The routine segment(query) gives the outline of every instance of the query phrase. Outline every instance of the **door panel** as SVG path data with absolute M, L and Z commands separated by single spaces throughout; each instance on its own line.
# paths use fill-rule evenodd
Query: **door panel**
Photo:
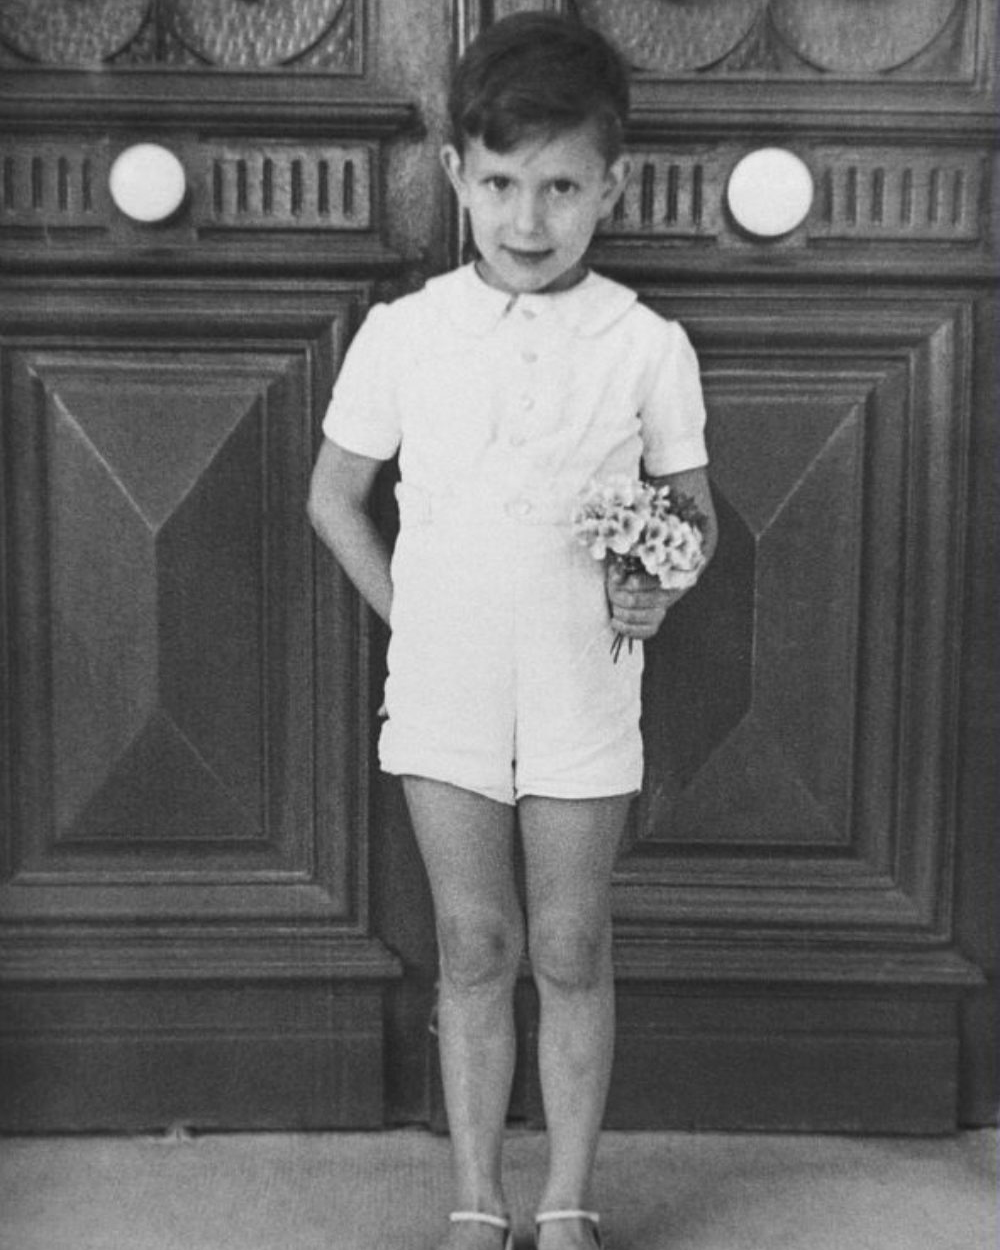
M 699 347 L 711 420 L 712 482 L 724 515 L 720 562 L 671 618 L 650 650 L 646 705 L 657 708 L 646 729 L 651 764 L 633 852 L 728 848 L 767 855 L 767 875 L 806 882 L 817 859 L 828 873 L 836 862 L 862 892 L 890 884 L 884 877 L 907 864 L 913 915 L 933 924 L 941 891 L 915 865 L 942 861 L 936 808 L 922 803 L 941 788 L 932 761 L 946 761 L 954 727 L 954 673 L 946 644 L 958 626 L 967 418 L 955 401 L 967 390 L 969 307 L 907 297 L 906 306 L 826 295 L 821 311 L 813 311 L 818 292 L 769 299 L 767 345 L 754 334 L 754 313 L 739 290 L 714 302 L 682 293 L 650 301 L 684 320 Z M 846 914 L 856 916 L 863 894 L 857 895 Z
M 721 1128 L 739 1107 L 740 1122 L 782 1130 L 808 1123 L 855 1130 L 925 1131 L 954 1122 L 958 1041 L 949 1000 L 977 975 L 952 942 L 952 863 L 956 669 L 949 641 L 959 629 L 967 431 L 958 398 L 968 390 L 970 308 L 908 293 L 895 304 L 813 291 L 770 295 L 766 339 L 754 331 L 757 300 L 736 289 L 716 300 L 686 293 L 650 294 L 651 302 L 685 321 L 700 352 L 710 413 L 713 486 L 720 506 L 720 558 L 649 648 L 645 693 L 647 781 L 615 887 L 623 1030 L 614 1118 L 652 1122 L 677 1115 Z M 700 1064 L 714 1079 L 689 1085 L 675 1075 Z
M 977 360 L 977 330 L 993 290 L 987 208 L 990 15 L 976 4 L 873 5 L 846 24 L 836 6 L 775 1 L 677 6 L 650 0 L 591 0 L 567 6 L 617 41 L 636 68 L 632 129 L 633 181 L 593 250 L 596 265 L 636 286 L 645 302 L 688 327 L 701 359 L 707 396 L 712 482 L 721 518 L 716 562 L 648 647 L 643 709 L 648 771 L 614 880 L 620 1034 L 608 1119 L 618 1125 L 941 1131 L 960 1116 L 958 1068 L 991 1042 L 957 1027 L 956 1004 L 978 1002 L 990 948 L 963 940 L 954 905 L 955 864 L 990 837 L 986 806 L 973 824 L 958 825 L 963 613 L 982 576 L 964 557 L 988 488 L 968 451 L 990 407 L 990 377 Z M 814 197 L 800 226 L 772 238 L 740 228 L 728 200 L 730 174 L 745 154 L 770 147 L 790 148 L 808 167 Z M 528 1118 L 542 1120 L 536 1073 L 529 1076 Z M 486 6 L 475 6 L 470 35 L 490 18 Z M 508 2 L 503 12 L 544 6 Z
M 264 348 L 255 341 L 272 309 L 233 318 L 233 300 L 252 292 L 200 286 L 196 312 L 175 294 L 150 294 L 128 322 L 95 312 L 84 283 L 46 296 L 47 344 L 12 334 L 5 357 L 9 410 L 4 451 L 15 498 L 7 545 L 17 595 L 11 643 L 19 658 L 11 701 L 36 750 L 19 755 L 13 789 L 20 816 L 17 874 L 8 889 L 13 914 L 51 916 L 76 913 L 88 875 L 100 880 L 100 911 L 133 915 L 139 886 L 146 917 L 186 914 L 193 901 L 175 887 L 184 874 L 196 874 L 211 913 L 255 915 L 262 908 L 350 922 L 357 909 L 350 878 L 358 783 L 368 771 L 354 735 L 340 734 L 336 759 L 313 748 L 316 686 L 323 684 L 355 719 L 364 718 L 366 693 L 356 674 L 365 661 L 365 639 L 353 612 L 316 599 L 313 543 L 302 522 L 317 413 L 336 363 L 332 354 L 364 291 L 282 293 L 256 287 L 257 299 L 282 301 L 298 321 Z M 318 803 L 331 771 L 346 783 L 335 822 L 317 843 Z M 314 629 L 343 633 L 345 656 L 338 674 L 315 644 Z M 89 345 L 74 347 L 69 330 L 88 307 Z M 57 304 L 68 328 L 62 345 L 55 340 Z M 115 288 L 100 291 L 114 311 Z M 18 890 L 22 872 L 34 888 Z
M 280 803 L 294 812 L 297 796 L 279 781 L 289 771 L 281 752 L 303 755 L 294 720 L 284 726 L 279 713 L 302 702 L 300 691 L 283 692 L 284 654 L 302 650 L 303 617 L 290 619 L 281 580 L 302 581 L 309 554 L 303 542 L 292 560 L 271 561 L 261 527 L 277 504 L 276 534 L 295 533 L 287 506 L 302 501 L 287 490 L 296 437 L 305 445 L 302 360 L 227 357 L 189 351 L 160 356 L 139 350 L 124 355 L 36 353 L 13 361 L 14 400 L 30 378 L 43 402 L 35 412 L 24 406 L 25 423 L 44 445 L 42 472 L 51 494 L 34 482 L 31 498 L 49 503 L 48 517 L 26 520 L 46 532 L 52 561 L 44 615 L 51 624 L 46 669 L 51 673 L 52 773 L 37 789 L 52 796 L 53 849 L 64 857 L 135 836 L 166 850 L 179 843 L 252 854 L 255 843 L 286 843 L 297 822 L 281 820 Z M 273 722 L 271 750 L 264 754 L 261 732 Z M 25 866 L 42 869 L 45 851 L 40 847 Z M 190 854 L 178 846 L 175 867 L 190 866 Z M 289 778 L 308 792 L 308 774 Z M 285 822 L 290 833 L 266 837 Z
M 297 1062 L 311 1074 L 283 1113 L 310 1123 L 382 1122 L 380 986 L 399 966 L 369 929 L 365 860 L 368 741 L 355 727 L 368 724 L 368 627 L 330 560 L 321 562 L 304 519 L 309 472 L 324 403 L 350 331 L 370 293 L 366 286 L 177 281 L 147 293 L 128 316 L 129 282 L 80 281 L 38 291 L 11 283 L 0 361 L 5 399 L 3 454 L 9 495 L 4 546 L 10 587 L 7 707 L 21 744 L 9 761 L 9 872 L 2 891 L 8 974 L 21 985 L 7 1001 L 8 1114 L 16 1128 L 84 1123 L 140 1127 L 176 1093 L 172 1117 L 217 1123 L 282 1123 L 261 1079 L 272 1063 L 281 1066 L 285 1097 Z M 68 1120 L 66 1101 L 26 1100 L 40 1055 L 84 1090 L 88 1068 L 110 1055 L 123 1080 L 96 1105 L 92 1086 Z M 208 991 L 180 988 L 219 979 L 225 1000 L 243 986 L 230 1035 Z M 94 1020 L 75 1020 L 80 998 L 65 981 L 97 980 L 93 996 L 106 1008 Z M 57 1000 L 75 1026 L 53 1039 L 42 1022 Z M 351 1099 L 314 1104 L 311 1089 L 356 1086 Z M 237 1052 L 246 1057 L 219 1104 L 216 1081 Z M 279 1027 L 280 1003 L 298 982 L 302 1005 Z M 151 980 L 161 985 L 124 994 L 120 983 Z M 155 1087 L 137 1098 L 130 1070 Z
M 375 1125 L 386 1120 L 397 1083 L 384 1077 L 406 1045 L 390 1025 L 404 993 L 391 921 L 372 908 L 370 837 L 376 817 L 371 751 L 380 638 L 347 582 L 311 534 L 304 508 L 323 412 L 349 340 L 370 302 L 443 265 L 443 194 L 416 108 L 438 115 L 449 43 L 445 11 L 430 0 L 383 12 L 363 0 L 265 6 L 93 3 L 6 7 L 0 18 L 0 251 L 5 272 L 0 310 L 0 443 L 3 449 L 1 676 L 7 727 L 2 755 L 2 1122 L 16 1129 Z M 160 223 L 134 221 L 118 208 L 108 186 L 113 160 L 132 143 L 160 143 L 180 160 L 187 187 L 179 209 Z
M 645 688 L 646 785 L 634 808 L 614 885 L 620 1033 L 608 1121 L 617 1126 L 939 1131 L 994 1114 L 991 1027 L 995 933 L 989 922 L 996 709 L 993 449 L 992 7 L 975 0 L 831 4 L 810 0 L 565 0 L 219 3 L 0 5 L 0 684 L 6 726 L 0 760 L 0 1044 L 2 1124 L 17 1130 L 332 1126 L 443 1120 L 430 1020 L 437 964 L 428 896 L 398 785 L 373 766 L 386 637 L 307 529 L 304 500 L 329 388 L 365 308 L 453 264 L 463 242 L 437 161 L 450 60 L 488 22 L 522 9 L 571 10 L 617 40 L 635 68 L 632 184 L 593 248 L 594 264 L 688 327 L 703 363 L 722 542 L 714 565 L 648 648 Z M 771 239 L 741 229 L 728 202 L 730 172 L 747 152 L 773 145 L 794 150 L 812 177 L 813 203 L 799 227 Z M 123 147 L 152 140 L 178 155 L 188 183 L 180 210 L 156 226 L 132 221 L 114 206 L 107 175 Z M 517 994 L 521 1054 L 511 1115 L 540 1124 L 536 1004 L 527 978 Z M 375 511 L 390 536 L 394 528 L 391 467 L 380 481 Z

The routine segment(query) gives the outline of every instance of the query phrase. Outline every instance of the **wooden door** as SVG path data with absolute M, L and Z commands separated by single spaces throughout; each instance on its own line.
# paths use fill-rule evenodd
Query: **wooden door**
M 396 784 L 372 765 L 385 639 L 305 526 L 304 499 L 328 389 L 365 307 L 453 263 L 460 240 L 435 162 L 449 59 L 487 22 L 519 8 L 566 7 L 615 38 L 637 68 L 633 182 L 593 261 L 689 328 L 703 361 L 722 542 L 717 562 L 649 650 L 644 709 L 649 769 L 614 884 L 621 1030 L 608 1121 L 618 1126 L 939 1131 L 993 1115 L 989 877 L 996 715 L 992 392 L 990 211 L 992 7 L 979 0 L 882 0 L 865 8 L 807 0 L 575 0 L 574 4 L 339 1 L 65 3 L 0 5 L 0 327 L 2 811 L 2 1124 L 17 1129 L 375 1125 L 441 1119 L 430 1019 L 436 962 L 426 887 Z M 777 146 L 804 162 L 814 197 L 803 219 L 774 238 L 741 228 L 728 200 L 732 170 L 747 153 Z M 128 146 L 151 141 L 175 153 L 187 179 L 181 207 L 159 224 L 130 220 L 107 190 L 111 162 Z M 512 1115 L 541 1122 L 528 981 L 517 1001 L 523 1045 Z M 388 474 L 378 511 L 393 527 Z
M 994 275 L 990 247 L 992 13 L 989 6 L 943 0 L 887 0 L 864 6 L 808 0 L 715 0 L 692 6 L 652 0 L 582 0 L 544 5 L 511 1 L 466 6 L 466 38 L 491 19 L 526 7 L 570 10 L 614 39 L 636 69 L 631 142 L 635 173 L 620 210 L 595 247 L 595 265 L 637 287 L 644 301 L 687 325 L 701 358 L 710 417 L 710 454 L 721 529 L 718 560 L 648 648 L 643 710 L 648 773 L 614 882 L 620 1037 L 607 1119 L 616 1126 L 935 1131 L 995 1117 L 989 985 L 993 964 L 988 861 L 994 809 L 983 737 L 995 747 L 996 677 L 983 626 L 996 606 L 988 575 L 994 476 L 990 360 Z M 793 189 L 760 192 L 747 213 L 734 173 L 746 156 L 773 152 L 800 170 L 811 193 L 798 218 L 787 220 Z M 521 1072 L 518 1113 L 542 1121 L 536 1073 Z M 531 993 L 525 995 L 523 1040 L 535 1029 Z
M 333 379 L 366 306 L 443 263 L 442 194 L 417 126 L 439 111 L 450 34 L 433 4 L 394 14 L 356 0 L 296 4 L 74 3 L 0 5 L 0 244 L 5 269 L 0 307 L 0 445 L 2 452 L 3 887 L 2 1120 L 11 1129 L 376 1125 L 386 1120 L 386 1002 L 404 967 L 377 929 L 371 901 L 373 634 L 354 594 L 315 542 L 304 514 L 309 476 Z M 153 222 L 132 215 L 108 182 L 115 158 L 138 144 L 155 144 L 179 161 L 187 187 L 177 210 Z
M 596 259 L 637 286 L 653 307 L 686 323 L 701 357 L 709 408 L 711 469 L 721 518 L 720 557 L 650 647 L 645 699 L 648 776 L 616 882 L 621 1030 L 610 1119 L 617 1124 L 928 1131 L 991 1112 L 989 1086 L 973 1077 L 989 1046 L 980 1011 L 990 947 L 969 921 L 989 908 L 970 871 L 991 836 L 982 784 L 963 763 L 970 717 L 986 713 L 982 682 L 993 662 L 972 641 L 987 598 L 979 517 L 991 489 L 974 450 L 991 445 L 986 329 L 994 293 L 988 236 L 990 6 L 934 0 L 864 5 L 781 0 L 677 6 L 646 0 L 577 0 L 576 11 L 617 40 L 639 72 L 632 135 L 637 175 Z M 762 185 L 747 204 L 735 170 L 751 152 L 778 171 L 772 148 L 802 162 L 812 196 L 792 220 L 793 184 Z

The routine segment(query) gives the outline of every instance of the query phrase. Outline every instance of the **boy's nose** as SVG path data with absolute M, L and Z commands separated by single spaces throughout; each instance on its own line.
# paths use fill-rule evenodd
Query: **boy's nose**
M 527 192 L 517 197 L 515 204 L 514 217 L 514 225 L 520 235 L 532 235 L 538 232 L 543 224 L 543 206 L 540 200 L 536 195 Z

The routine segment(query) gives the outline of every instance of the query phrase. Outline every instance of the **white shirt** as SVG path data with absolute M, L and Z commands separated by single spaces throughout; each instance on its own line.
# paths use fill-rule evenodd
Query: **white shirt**
M 376 459 L 390 459 L 398 450 L 404 490 L 425 492 L 438 499 L 460 494 L 507 505 L 524 520 L 568 521 L 575 499 L 591 480 L 638 471 L 640 456 L 648 475 L 657 476 L 705 465 L 707 458 L 703 434 L 705 417 L 696 356 L 682 327 L 651 312 L 624 286 L 592 273 L 575 287 L 563 293 L 514 296 L 486 285 L 470 265 L 429 281 L 422 291 L 373 308 L 351 345 L 324 422 L 324 434 L 346 449 Z

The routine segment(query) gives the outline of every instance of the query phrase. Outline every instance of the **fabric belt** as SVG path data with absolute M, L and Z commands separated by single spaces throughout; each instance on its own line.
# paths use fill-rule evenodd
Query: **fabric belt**
M 418 525 L 445 519 L 453 523 L 460 519 L 470 522 L 508 520 L 530 525 L 570 526 L 574 500 L 569 498 L 514 489 L 503 495 L 487 488 L 481 491 L 430 491 L 410 483 L 401 482 L 394 488 L 403 523 Z

